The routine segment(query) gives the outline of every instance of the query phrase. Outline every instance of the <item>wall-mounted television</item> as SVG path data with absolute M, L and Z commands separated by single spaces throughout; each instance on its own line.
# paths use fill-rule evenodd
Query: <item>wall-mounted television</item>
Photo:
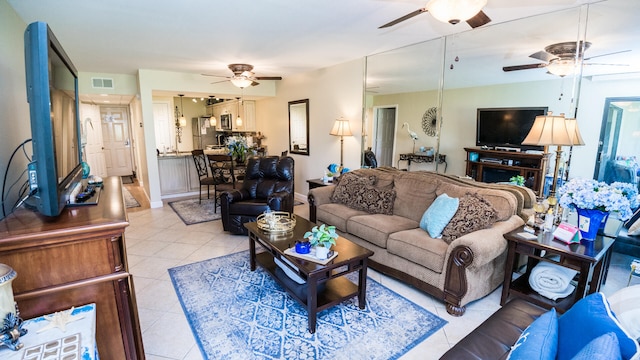
M 509 108 L 477 108 L 477 117 L 476 146 L 482 146 L 495 147 L 516 148 L 524 150 L 543 150 L 542 146 L 534 146 L 522 145 L 522 141 L 525 139 L 533 124 L 537 115 L 546 115 L 548 107 L 511 107 Z
M 28 204 L 36 207 L 41 214 L 48 216 L 58 216 L 69 201 L 70 194 L 80 183 L 82 176 L 80 140 L 80 129 L 78 111 L 78 78 L 76 69 L 48 25 L 43 22 L 35 22 L 28 25 L 24 35 L 27 100 L 29 104 L 33 152 L 33 161 L 29 165 L 29 181 L 33 195 L 28 199 Z

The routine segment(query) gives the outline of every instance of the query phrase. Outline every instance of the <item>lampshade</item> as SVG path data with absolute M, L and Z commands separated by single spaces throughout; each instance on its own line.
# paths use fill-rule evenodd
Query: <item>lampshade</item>
M 336 120 L 331 131 L 330 130 L 330 135 L 339 136 L 350 136 L 352 135 L 349 124 L 349 121 L 341 117 L 342 118 L 336 119 Z
M 573 59 L 568 60 L 558 60 L 550 62 L 546 67 L 547 71 L 552 74 L 562 77 L 569 75 L 573 73 L 575 69 L 575 63 Z
M 243 125 L 243 122 L 240 116 L 239 115 L 236 119 L 236 125 L 239 127 Z
M 480 12 L 487 2 L 487 0 L 432 0 L 425 6 L 430 14 L 437 19 L 443 22 L 447 22 L 452 24 L 456 24 L 461 21 L 465 21 L 471 18 Z
M 573 145 L 573 141 L 574 136 L 570 135 L 568 131 L 564 114 L 556 115 L 554 116 L 550 110 L 547 115 L 543 115 L 537 116 L 531 129 L 522 143 L 524 145 L 535 145 L 539 146 L 556 145 Z
M 186 127 L 187 123 L 186 118 L 183 116 L 182 115 L 179 119 L 179 126 L 182 127 Z
M 585 145 L 584 141 L 581 136 L 578 126 L 577 119 L 573 118 L 569 118 L 565 120 L 565 125 L 566 123 L 567 130 L 572 139 L 573 146 L 580 146 Z
M 253 82 L 252 80 L 247 78 L 243 76 L 233 76 L 230 80 L 233 85 L 240 88 L 244 88 L 250 86 Z
M 209 120 L 210 126 L 214 127 L 217 126 L 217 119 L 212 115 Z

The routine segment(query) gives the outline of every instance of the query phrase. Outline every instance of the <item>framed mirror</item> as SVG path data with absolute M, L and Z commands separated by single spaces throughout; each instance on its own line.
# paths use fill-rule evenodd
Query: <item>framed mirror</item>
M 305 99 L 288 102 L 289 122 L 289 133 L 290 145 L 289 152 L 291 153 L 303 155 L 309 155 L 309 99 Z

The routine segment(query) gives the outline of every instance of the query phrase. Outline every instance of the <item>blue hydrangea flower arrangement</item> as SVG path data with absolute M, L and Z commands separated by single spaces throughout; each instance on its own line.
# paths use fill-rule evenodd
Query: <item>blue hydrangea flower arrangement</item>
M 572 207 L 586 209 L 595 209 L 606 212 L 616 212 L 621 220 L 625 220 L 630 218 L 632 214 L 629 196 L 633 197 L 632 191 L 625 186 L 616 184 L 609 185 L 592 179 L 574 178 L 562 186 L 557 193 L 560 205 L 566 208 Z M 634 195 L 637 197 L 637 190 Z M 636 203 L 638 199 L 633 199 Z

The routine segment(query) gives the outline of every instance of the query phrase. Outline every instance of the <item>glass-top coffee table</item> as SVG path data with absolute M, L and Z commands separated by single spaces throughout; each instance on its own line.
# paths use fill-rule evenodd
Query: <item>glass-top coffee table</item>
M 356 296 L 358 297 L 358 304 L 361 309 L 365 309 L 366 297 L 367 260 L 373 252 L 350 241 L 343 237 L 339 237 L 332 249 L 338 253 L 336 257 L 324 265 L 298 257 L 284 254 L 286 249 L 295 248 L 295 242 L 303 239 L 304 233 L 310 230 L 315 224 L 297 216 L 295 228 L 290 232 L 273 234 L 259 228 L 256 222 L 244 223 L 249 232 L 250 250 L 250 267 L 253 272 L 256 268 L 256 263 L 262 267 L 280 284 L 286 289 L 289 294 L 307 308 L 308 316 L 308 328 L 310 333 L 315 333 L 317 314 L 321 311 Z M 350 281 L 345 275 L 356 271 L 359 273 L 357 285 Z M 266 250 L 264 252 L 256 253 L 256 242 Z M 290 277 L 287 272 L 305 283 L 300 284 Z M 276 266 L 276 261 L 281 264 Z

